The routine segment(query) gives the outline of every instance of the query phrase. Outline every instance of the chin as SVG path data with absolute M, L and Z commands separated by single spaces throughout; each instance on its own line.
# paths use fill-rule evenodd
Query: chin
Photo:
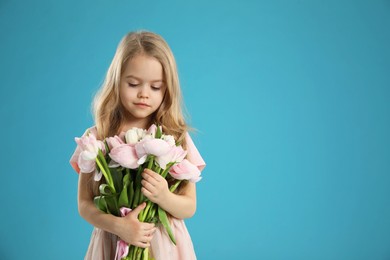
M 147 113 L 149 114 L 140 113 L 136 113 L 131 115 L 136 119 L 145 119 L 149 117 L 150 117 L 151 114 Z

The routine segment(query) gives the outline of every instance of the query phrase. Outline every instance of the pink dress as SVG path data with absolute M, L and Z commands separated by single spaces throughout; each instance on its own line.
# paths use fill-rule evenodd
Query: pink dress
M 156 260 L 191 260 L 196 259 L 196 256 L 190 235 L 183 220 L 171 217 L 170 222 L 172 230 L 176 239 L 176 246 L 171 242 L 169 237 L 162 225 L 157 225 L 157 229 L 151 242 L 150 252 L 152 257 Z M 116 248 L 118 237 L 115 235 L 95 227 L 92 233 L 90 243 L 84 260 L 112 260 L 115 258 Z M 205 163 L 193 142 L 188 132 L 186 136 L 187 148 L 187 159 L 195 165 L 201 170 L 205 167 Z M 71 158 L 70 163 L 77 173 L 81 172 L 77 163 L 77 159 L 81 149 L 77 147 Z M 97 130 L 94 127 L 87 129 L 93 133 Z

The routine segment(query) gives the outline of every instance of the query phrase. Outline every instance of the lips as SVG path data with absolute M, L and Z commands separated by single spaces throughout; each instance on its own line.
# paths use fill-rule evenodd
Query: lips
M 150 107 L 150 105 L 147 105 L 149 104 L 138 102 L 140 103 L 133 103 L 137 106 L 144 107 Z

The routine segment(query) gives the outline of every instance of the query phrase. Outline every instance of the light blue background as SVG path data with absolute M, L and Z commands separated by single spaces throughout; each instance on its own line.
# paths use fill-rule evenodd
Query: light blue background
M 191 116 L 191 124 L 200 131 L 193 137 L 208 165 L 198 186 L 198 211 L 187 223 L 200 260 L 217 259 L 390 259 L 390 4 L 389 0 L 363 1 L 204 1 L 74 1 L 0 1 L 1 141 L 1 194 L 0 259 L 82 259 L 89 242 L 91 226 L 77 214 L 77 176 L 67 163 L 75 147 L 73 138 L 93 124 L 89 109 L 92 97 L 102 81 L 120 39 L 128 30 L 147 29 L 161 34 L 170 45 L 177 59 L 185 101 Z

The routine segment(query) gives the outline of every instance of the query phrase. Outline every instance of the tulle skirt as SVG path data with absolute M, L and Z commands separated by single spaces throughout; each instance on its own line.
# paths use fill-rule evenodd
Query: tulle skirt
M 171 218 L 170 221 L 171 227 L 176 240 L 176 246 L 171 242 L 169 237 L 162 225 L 158 225 L 157 229 L 151 242 L 150 255 L 156 260 L 196 260 L 196 257 L 191 239 L 187 229 L 183 220 L 179 220 L 175 218 Z M 115 259 L 116 245 L 118 240 L 117 236 L 95 227 L 91 236 L 91 240 L 84 260 L 111 260 Z

